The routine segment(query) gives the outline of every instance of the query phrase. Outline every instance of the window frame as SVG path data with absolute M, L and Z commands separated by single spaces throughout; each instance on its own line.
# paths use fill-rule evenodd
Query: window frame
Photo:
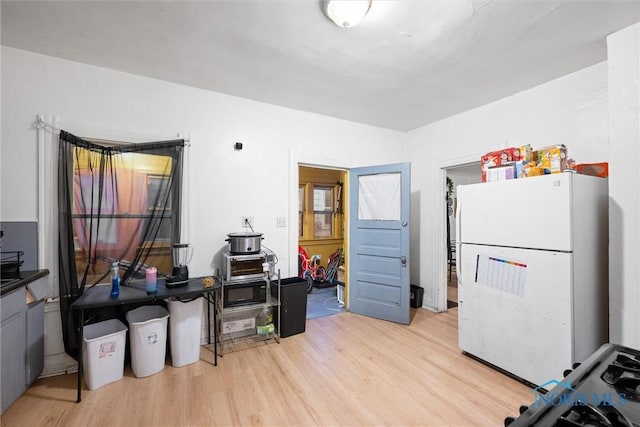
M 313 235 L 315 239 L 330 238 L 336 238 L 335 233 L 336 228 L 335 225 L 335 218 L 337 209 L 336 206 L 336 185 L 313 184 L 312 195 L 313 193 Z M 321 210 L 316 210 L 316 191 L 319 190 L 325 192 L 330 191 L 330 204 L 328 207 L 326 193 L 324 194 L 323 201 L 324 208 Z M 318 216 L 324 216 L 322 223 L 330 225 L 329 235 L 318 235 L 317 220 Z M 331 215 L 329 221 L 325 220 L 327 215 Z
M 302 179 L 299 184 L 299 188 L 303 187 L 303 192 L 304 196 L 302 218 L 302 226 L 298 234 L 298 238 L 300 242 L 311 241 L 319 241 L 317 240 L 327 241 L 339 239 L 343 239 L 344 235 L 342 222 L 343 220 L 343 211 L 342 207 L 338 205 L 338 194 L 341 183 L 334 181 L 330 183 L 317 180 L 304 182 Z M 314 211 L 314 191 L 316 187 L 319 188 L 332 188 L 332 211 Z M 315 229 L 315 217 L 316 213 L 332 213 L 331 221 L 332 231 L 330 236 L 316 236 Z
M 149 206 L 148 191 L 145 212 L 120 214 L 106 213 L 99 215 L 103 220 L 136 219 L 142 221 L 139 232 L 142 233 L 147 222 L 155 211 L 162 211 L 162 222 L 169 221 L 169 238 L 158 238 L 153 241 L 140 238 L 136 251 L 146 250 L 150 251 L 147 261 L 158 267 L 158 271 L 162 271 L 166 274 L 170 274 L 173 263 L 172 245 L 180 240 L 181 231 L 180 214 L 182 207 L 180 196 L 182 184 L 182 180 L 178 179 L 171 183 L 169 190 L 169 209 L 158 208 L 157 206 Z M 169 176 L 162 173 L 152 166 L 154 162 L 150 161 L 146 166 L 134 169 L 138 172 L 145 173 L 147 181 L 147 191 L 151 185 L 151 180 L 156 179 L 166 180 Z M 79 281 L 83 274 L 82 264 L 89 262 L 86 252 L 76 244 L 75 252 L 76 266 L 76 275 Z M 97 140 L 92 138 L 84 138 L 91 142 L 107 146 L 129 145 L 118 141 Z M 90 215 L 83 213 L 70 214 L 72 219 L 85 219 Z M 74 158 L 74 167 L 81 171 L 86 170 L 82 167 L 78 167 Z M 162 154 L 144 153 L 153 156 L 167 156 Z M 108 242 L 102 244 L 103 249 L 108 249 Z M 77 238 L 74 234 L 74 246 Z M 113 227 L 119 226 L 116 222 Z M 93 273 L 89 276 L 97 276 Z M 172 207 L 178 206 L 177 210 Z M 126 167 L 122 169 L 130 169 Z

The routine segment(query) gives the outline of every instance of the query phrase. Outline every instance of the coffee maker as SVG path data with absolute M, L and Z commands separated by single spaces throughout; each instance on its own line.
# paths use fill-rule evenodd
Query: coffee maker
M 166 277 L 165 282 L 166 287 L 173 287 L 184 286 L 188 283 L 189 275 L 187 265 L 190 261 L 193 253 L 193 249 L 189 243 L 178 243 L 173 245 L 172 250 L 173 251 L 172 256 L 173 267 L 171 276 Z

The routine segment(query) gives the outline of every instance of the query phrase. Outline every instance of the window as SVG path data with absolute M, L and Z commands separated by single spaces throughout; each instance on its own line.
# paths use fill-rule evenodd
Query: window
M 299 237 L 301 241 L 343 239 L 343 218 L 341 206 L 342 182 L 342 171 L 300 167 L 300 180 L 298 197 Z
M 134 267 L 134 274 L 139 275 L 137 267 L 154 266 L 162 273 L 171 274 L 171 243 L 177 240 L 176 229 L 178 220 L 171 206 L 178 205 L 174 200 L 175 187 L 180 181 L 173 179 L 171 155 L 149 152 L 115 152 L 107 156 L 78 146 L 73 157 L 72 230 L 74 239 L 77 281 L 91 284 L 103 280 L 103 276 L 112 262 L 118 261 L 121 268 Z
M 313 201 L 314 205 L 313 209 L 314 217 L 314 237 L 331 237 L 335 234 L 333 233 L 334 195 L 333 187 L 314 186 L 313 193 L 314 196 Z
M 147 175 L 147 205 L 149 210 L 156 209 L 171 209 L 171 197 L 170 199 L 171 191 L 169 177 L 165 176 L 161 176 Z M 166 206 L 163 206 L 165 200 L 167 201 Z
M 143 226 L 140 231 L 141 237 L 144 236 L 144 231 L 148 226 L 157 227 L 158 232 L 154 240 L 167 242 L 171 242 L 171 219 L 172 215 L 171 208 L 171 193 L 170 178 L 166 176 L 161 176 L 147 175 L 147 213 L 149 217 L 145 218 Z M 166 206 L 162 206 L 166 200 Z
M 299 192 L 298 197 L 299 201 L 298 206 L 298 211 L 299 233 L 299 238 L 304 237 L 304 216 L 305 196 L 304 198 L 305 190 L 305 186 L 300 184 L 299 188 Z

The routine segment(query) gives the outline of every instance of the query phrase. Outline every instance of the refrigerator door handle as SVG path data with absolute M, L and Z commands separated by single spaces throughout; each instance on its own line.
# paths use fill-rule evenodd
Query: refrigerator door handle
M 459 284 L 462 275 L 462 255 L 461 251 L 462 247 L 461 241 L 462 209 L 462 205 L 461 200 L 459 197 L 457 201 L 456 214 L 456 240 L 455 238 L 456 246 L 456 265 L 457 279 Z
M 462 252 L 461 254 L 462 245 L 458 242 L 456 242 L 456 265 L 455 263 L 456 271 L 456 275 L 458 283 L 460 282 L 462 275 Z
M 461 200 L 458 196 L 457 202 L 456 211 L 456 236 L 455 242 L 456 240 L 457 244 L 462 241 L 461 237 L 461 227 L 462 221 L 461 223 L 462 215 L 462 205 Z

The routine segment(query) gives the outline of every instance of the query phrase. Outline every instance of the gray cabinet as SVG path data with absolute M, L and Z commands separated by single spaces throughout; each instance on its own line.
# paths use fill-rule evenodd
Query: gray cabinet
M 31 385 L 42 372 L 44 368 L 44 312 L 45 300 L 40 300 L 31 303 L 27 306 L 26 317 L 26 363 L 25 380 L 27 386 Z
M 0 327 L 1 346 L 0 348 L 1 358 L 0 398 L 2 413 L 26 390 L 25 372 L 26 364 L 25 352 L 26 348 L 26 291 L 23 286 L 4 296 L 0 299 L 1 322 Z

